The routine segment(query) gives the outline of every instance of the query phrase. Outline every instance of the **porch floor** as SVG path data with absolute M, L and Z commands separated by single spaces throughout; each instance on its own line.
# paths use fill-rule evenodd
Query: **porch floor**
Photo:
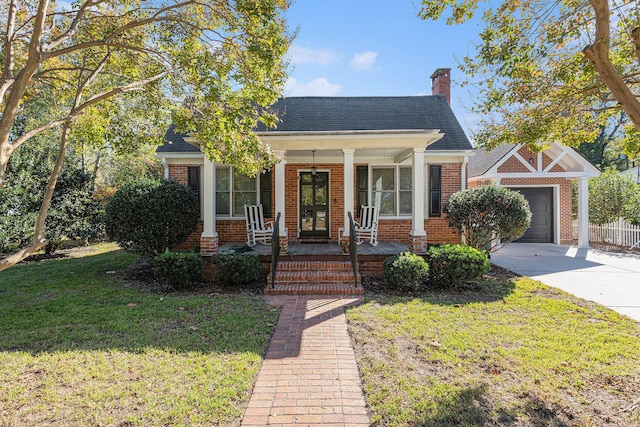
M 289 255 L 318 255 L 322 256 L 329 255 L 341 255 L 341 249 L 335 240 L 328 243 L 303 243 L 299 241 L 291 241 L 289 244 Z M 409 245 L 399 242 L 386 242 L 380 241 L 376 247 L 366 242 L 358 246 L 358 255 L 393 255 L 409 251 Z M 227 242 L 219 246 L 219 253 L 244 253 L 262 256 L 271 256 L 271 245 L 258 243 L 254 246 L 249 248 L 245 242 Z

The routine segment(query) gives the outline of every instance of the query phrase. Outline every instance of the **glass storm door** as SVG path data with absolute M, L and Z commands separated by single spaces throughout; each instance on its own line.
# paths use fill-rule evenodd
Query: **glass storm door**
M 329 172 L 317 172 L 315 175 L 310 172 L 300 172 L 300 222 L 301 238 L 310 238 L 329 239 L 329 196 L 328 192 L 329 180 Z

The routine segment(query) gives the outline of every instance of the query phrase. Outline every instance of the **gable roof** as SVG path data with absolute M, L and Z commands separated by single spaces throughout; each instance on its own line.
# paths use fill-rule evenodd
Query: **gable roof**
M 429 150 L 471 150 L 472 146 L 444 96 L 404 96 L 400 97 L 299 97 L 281 98 L 270 108 L 277 114 L 281 121 L 276 129 L 265 129 L 262 124 L 255 131 L 266 134 L 276 134 L 280 132 L 299 132 L 303 133 L 357 131 L 429 130 L 436 129 L 445 135 L 426 149 Z M 187 135 L 176 133 L 173 124 L 165 135 L 166 143 L 158 148 L 157 152 L 199 152 L 198 148 L 183 141 Z
M 483 175 L 514 148 L 515 144 L 509 145 L 501 145 L 494 148 L 493 150 L 489 151 L 484 147 L 476 148 L 475 155 L 469 158 L 468 167 L 468 176 L 471 178 Z
M 484 147 L 476 148 L 474 156 L 469 157 L 468 170 L 469 179 L 480 177 L 486 178 L 511 177 L 530 177 L 543 178 L 552 176 L 569 178 L 598 176 L 601 172 L 574 148 L 565 146 L 557 142 L 552 142 L 544 152 L 551 160 L 546 166 L 541 160 L 530 165 L 526 161 L 518 152 L 524 146 L 515 144 L 497 146 L 489 152 Z M 527 170 L 520 172 L 500 172 L 499 167 L 511 158 L 523 164 Z M 563 172 L 551 170 L 555 165 L 562 168 Z M 538 156 L 543 155 L 539 152 Z

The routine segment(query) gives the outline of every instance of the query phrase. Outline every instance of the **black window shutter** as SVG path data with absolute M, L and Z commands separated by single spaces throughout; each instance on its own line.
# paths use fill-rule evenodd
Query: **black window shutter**
M 263 207 L 263 213 L 265 217 L 269 218 L 273 218 L 272 211 L 272 174 L 270 170 L 263 172 L 260 176 L 260 202 Z
M 356 166 L 356 207 L 357 217 L 360 217 L 360 208 L 364 205 L 368 205 L 368 166 Z
M 441 165 L 429 165 L 429 176 L 430 180 L 429 189 L 429 216 L 436 217 L 441 216 Z
M 189 166 L 188 169 L 188 186 L 197 196 L 199 206 L 201 202 L 200 189 L 200 166 Z

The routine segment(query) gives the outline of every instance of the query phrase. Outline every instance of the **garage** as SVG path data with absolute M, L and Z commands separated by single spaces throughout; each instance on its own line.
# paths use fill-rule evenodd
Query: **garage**
M 554 243 L 553 204 L 553 187 L 526 187 L 524 188 L 511 188 L 521 193 L 529 203 L 532 215 L 530 227 L 521 238 L 515 241 L 525 243 Z

